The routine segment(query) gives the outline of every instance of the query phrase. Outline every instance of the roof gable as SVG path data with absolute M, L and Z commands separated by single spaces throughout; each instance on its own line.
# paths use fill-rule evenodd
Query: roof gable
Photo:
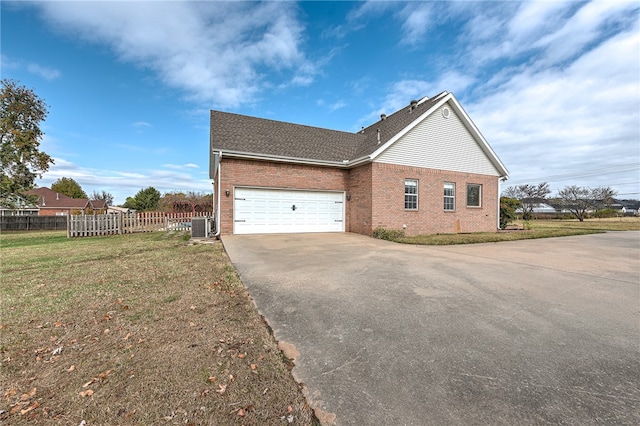
M 452 97 L 447 95 L 434 105 L 421 117 L 385 144 L 372 154 L 372 161 L 452 171 L 498 176 L 507 176 L 507 171 L 484 140 L 461 112 L 460 108 L 456 107 Z

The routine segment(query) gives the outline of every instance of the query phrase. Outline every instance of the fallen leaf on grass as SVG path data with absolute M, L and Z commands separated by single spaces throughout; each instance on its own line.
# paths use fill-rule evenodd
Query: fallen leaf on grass
M 131 333 L 127 333 L 127 334 L 123 339 L 123 340 L 127 340 L 131 337 Z
M 255 364 L 250 364 L 250 366 L 251 370 L 255 370 L 257 369 L 257 365 Z
M 4 392 L 4 398 L 7 399 L 17 394 L 17 389 L 13 388 L 10 389 Z
M 192 327 L 196 326 L 195 325 L 195 323 L 193 322 L 189 322 L 189 326 Z
M 244 359 L 247 355 L 246 351 L 245 353 L 241 353 L 237 355 L 238 358 L 243 359 Z
M 216 381 L 216 377 L 214 376 L 210 376 L 208 379 L 209 382 L 214 382 Z
M 92 396 L 94 393 L 94 391 L 90 389 L 88 389 L 85 391 L 79 392 L 79 394 L 81 397 Z
M 221 395 L 225 393 L 227 386 L 228 385 L 219 384 L 219 389 L 214 392 L 218 393 L 221 394 Z
M 240 417 L 244 417 L 246 414 L 246 412 L 244 408 L 240 408 L 237 412 L 237 415 Z
M 207 396 L 209 394 L 210 390 L 209 389 L 205 389 L 201 392 L 200 396 L 203 397 Z
M 14 406 L 13 406 L 10 412 L 11 415 L 16 413 L 22 409 L 23 403 L 19 402 Z
M 63 323 L 62 322 L 58 320 L 59 321 L 54 322 L 54 327 L 59 327 L 63 326 Z
M 98 377 L 96 377 L 92 378 L 89 382 L 85 383 L 82 387 L 86 387 L 85 388 L 98 381 L 103 380 L 111 373 L 111 370 L 106 370 L 98 375 Z
M 37 390 L 35 387 L 28 393 L 26 393 L 21 396 L 21 400 L 24 401 L 28 400 L 34 396 L 36 395 Z
M 72 365 L 65 371 L 70 372 L 71 372 L 75 370 L 75 365 Z
M 32 405 L 25 409 L 20 411 L 20 415 L 24 415 L 35 409 L 39 407 L 40 403 L 37 401 L 35 401 Z

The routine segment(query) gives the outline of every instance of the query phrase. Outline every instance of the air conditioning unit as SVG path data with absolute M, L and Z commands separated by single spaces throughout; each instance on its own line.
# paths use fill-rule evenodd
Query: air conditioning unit
M 209 237 L 212 227 L 213 219 L 209 217 L 192 217 L 191 234 L 192 238 L 205 238 Z

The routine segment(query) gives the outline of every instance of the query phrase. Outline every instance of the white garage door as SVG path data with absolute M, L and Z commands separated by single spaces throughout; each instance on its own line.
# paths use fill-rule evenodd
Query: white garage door
M 331 232 L 344 232 L 344 193 L 340 192 L 306 191 L 247 188 L 235 188 L 234 195 L 234 234 L 276 233 Z

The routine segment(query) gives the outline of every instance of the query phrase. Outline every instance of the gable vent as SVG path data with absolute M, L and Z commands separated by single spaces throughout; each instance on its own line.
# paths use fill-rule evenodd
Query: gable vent
M 380 117 L 383 122 L 387 117 L 386 114 L 381 114 Z

